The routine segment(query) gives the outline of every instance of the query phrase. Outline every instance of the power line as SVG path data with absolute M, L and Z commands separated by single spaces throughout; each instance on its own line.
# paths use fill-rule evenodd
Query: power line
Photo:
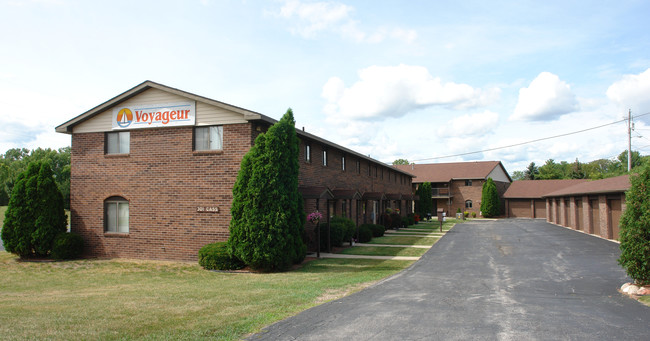
M 422 161 L 440 159 L 454 157 L 462 156 L 480 153 L 502 149 L 509 148 L 542 141 L 557 138 L 576 134 L 588 131 L 597 129 L 608 126 L 627 121 L 629 119 L 625 118 L 624 119 L 606 124 L 572 132 L 533 140 L 528 141 L 505 146 L 498 147 L 481 150 L 451 155 L 442 156 L 436 157 L 413 160 L 414 162 L 418 161 Z M 641 115 L 631 116 L 634 118 L 650 115 L 650 112 Z

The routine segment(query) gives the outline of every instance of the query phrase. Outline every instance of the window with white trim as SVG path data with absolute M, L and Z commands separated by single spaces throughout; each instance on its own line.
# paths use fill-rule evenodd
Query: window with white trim
M 346 169 L 346 159 L 344 154 L 341 158 L 342 170 L 343 171 L 347 170 Z
M 466 201 L 465 202 L 465 208 L 471 208 L 473 207 L 473 203 L 472 200 L 468 200 Z
M 466 180 L 465 181 L 465 186 L 472 186 L 472 180 L 470 179 Z
M 327 166 L 327 150 L 325 149 L 323 149 L 323 153 L 322 162 L 323 166 Z
M 130 131 L 120 131 L 118 132 L 107 132 L 105 135 L 105 154 L 128 154 L 130 151 Z
M 122 233 L 129 233 L 129 202 L 125 199 L 121 197 L 112 197 L 105 200 L 104 204 L 105 216 L 105 232 Z
M 310 144 L 305 144 L 305 161 L 307 162 L 311 162 L 311 148 Z
M 200 127 L 194 127 L 194 150 L 198 151 L 223 150 L 223 126 L 202 126 Z

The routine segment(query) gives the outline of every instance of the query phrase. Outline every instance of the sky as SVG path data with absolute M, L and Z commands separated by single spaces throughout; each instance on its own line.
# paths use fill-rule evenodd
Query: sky
M 524 170 L 531 161 L 541 166 L 546 160 L 587 162 L 603 158 L 613 158 L 627 148 L 627 116 L 629 109 L 635 117 L 631 148 L 650 155 L 650 114 L 650 88 L 650 32 L 647 28 L 650 1 L 415 1 L 260 1 L 242 0 L 150 1 L 0 0 L 0 153 L 12 148 L 58 148 L 70 145 L 70 135 L 55 133 L 55 127 L 139 84 L 149 80 L 280 119 L 289 107 L 294 111 L 297 127 L 386 163 L 402 158 L 417 163 L 500 160 L 508 171 Z M 568 134 L 599 126 L 603 127 L 574 134 Z

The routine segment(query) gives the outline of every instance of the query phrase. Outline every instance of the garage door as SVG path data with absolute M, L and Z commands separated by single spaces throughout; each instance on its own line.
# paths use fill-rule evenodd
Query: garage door
M 578 199 L 575 200 L 576 206 L 576 220 L 577 224 L 576 229 L 579 230 L 584 231 L 584 220 L 583 215 L 582 200 Z
M 590 200 L 591 207 L 591 211 L 592 223 L 593 231 L 592 233 L 596 235 L 600 235 L 600 230 L 599 209 L 599 201 L 597 200 Z
M 608 236 L 616 240 L 620 239 L 619 238 L 619 221 L 622 214 L 621 201 L 620 199 L 611 199 L 613 200 L 608 200 L 608 204 L 610 209 L 610 225 L 612 228 L 612 236 Z
M 546 215 L 546 200 L 535 200 L 534 204 L 535 206 L 535 218 L 547 218 Z
M 509 199 L 509 207 L 508 216 L 515 218 L 532 218 L 531 215 L 530 204 L 530 200 L 526 199 L 517 200 Z

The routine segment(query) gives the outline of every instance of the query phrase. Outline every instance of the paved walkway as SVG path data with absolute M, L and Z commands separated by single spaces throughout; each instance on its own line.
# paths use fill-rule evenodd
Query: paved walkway
M 618 244 L 549 224 L 543 221 L 510 219 L 506 220 L 465 223 L 458 224 L 419 260 L 406 270 L 362 291 L 338 300 L 326 303 L 265 328 L 261 333 L 251 336 L 251 340 L 537 340 L 648 340 L 650 335 L 650 308 L 617 292 L 617 288 L 628 280 L 616 260 L 620 254 Z

